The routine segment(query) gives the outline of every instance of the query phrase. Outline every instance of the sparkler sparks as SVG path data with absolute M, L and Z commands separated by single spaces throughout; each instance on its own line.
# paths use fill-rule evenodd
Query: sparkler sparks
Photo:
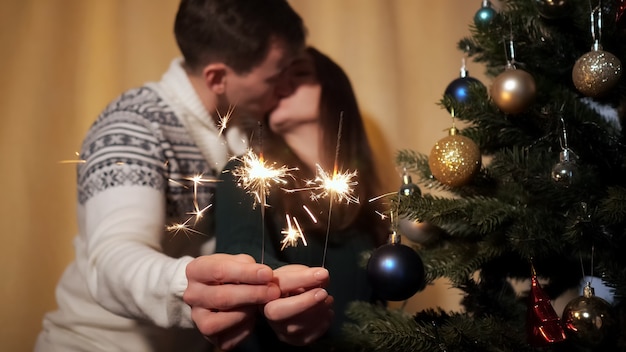
M 191 233 L 202 235 L 204 234 L 190 227 L 188 223 L 193 219 L 193 217 L 189 218 L 188 218 L 185 222 L 181 223 L 176 223 L 169 226 L 166 226 L 166 230 L 173 233 L 175 237 L 178 233 L 180 233 L 181 232 L 188 236 Z
M 317 223 L 318 221 L 316 217 L 315 217 L 311 211 L 306 205 L 302 205 L 303 208 L 309 216 L 314 223 Z
M 266 198 L 267 192 L 273 183 L 278 184 L 286 184 L 285 177 L 289 176 L 289 172 L 295 169 L 284 166 L 274 167 L 267 164 L 262 155 L 258 156 L 251 150 L 250 150 L 239 159 L 243 165 L 236 168 L 231 171 L 233 175 L 238 179 L 241 187 L 246 190 L 255 197 L 255 205 L 260 203 L 263 207 L 267 207 Z
M 198 186 L 208 182 L 218 182 L 214 179 L 204 178 L 202 174 L 198 174 L 190 177 L 184 178 L 184 180 L 193 182 L 193 210 L 187 213 L 192 216 L 182 223 L 175 223 L 166 227 L 166 231 L 174 233 L 175 236 L 181 231 L 188 236 L 191 233 L 205 235 L 189 226 L 189 222 L 194 219 L 194 226 L 203 217 L 205 212 L 213 205 L 211 204 L 201 209 L 198 202 Z M 169 181 L 185 188 L 189 188 L 181 182 L 171 179 Z
M 202 174 L 198 174 L 183 179 L 183 180 L 192 182 L 193 186 L 193 210 L 192 210 L 186 214 L 192 215 L 182 223 L 174 223 L 170 225 L 166 225 L 166 231 L 171 232 L 175 235 L 181 232 L 185 233 L 188 237 L 192 233 L 203 235 L 203 233 L 192 228 L 189 222 L 193 221 L 194 226 L 202 218 L 207 210 L 212 207 L 212 203 L 201 209 L 198 202 L 198 186 L 208 182 L 217 182 L 217 180 L 212 178 L 204 178 Z M 86 160 L 80 158 L 80 153 L 76 152 L 75 154 L 78 159 L 72 160 L 62 160 L 58 163 L 65 164 L 77 164 L 86 163 Z M 189 188 L 183 182 L 172 179 L 167 180 L 184 188 Z M 228 118 L 232 113 L 232 109 L 230 109 L 227 115 L 224 119 L 224 129 Z M 124 162 L 116 162 L 117 165 L 124 165 Z
M 80 153 L 76 152 L 75 153 L 77 159 L 71 160 L 62 160 L 58 162 L 61 164 L 77 164 L 86 163 L 86 160 L 80 158 Z
M 397 192 L 389 192 L 372 198 L 367 201 L 370 202 L 374 202 L 384 198 L 393 197 L 399 197 L 399 193 Z M 373 212 L 379 216 L 381 220 L 385 220 L 389 218 L 390 216 L 380 211 L 377 210 Z M 399 198 L 397 204 L 396 202 L 396 207 L 400 206 L 399 205 Z
M 287 228 L 280 233 L 285 235 L 281 243 L 282 243 L 281 250 L 289 246 L 295 247 L 297 245 L 298 239 L 302 239 L 304 246 L 308 245 L 305 238 L 304 234 L 296 218 L 294 217 L 290 217 L 289 214 L 286 214 Z M 295 224 L 295 227 L 292 227 L 291 218 Z
M 225 115 L 222 116 L 218 110 L 216 108 L 216 112 L 218 116 L 218 125 L 219 131 L 218 135 L 222 135 L 222 134 L 227 127 L 227 126 L 234 111 L 235 107 L 234 105 L 230 105 Z
M 359 199 L 353 195 L 354 187 L 359 183 L 354 179 L 357 175 L 357 171 L 349 172 L 340 172 L 335 168 L 332 174 L 327 173 L 320 165 L 317 165 L 317 175 L 315 179 L 306 183 L 312 185 L 317 184 L 317 186 L 313 186 L 308 190 L 319 191 L 318 193 L 312 192 L 312 198 L 317 199 L 328 197 L 335 201 L 339 202 L 346 201 L 346 203 L 359 203 Z

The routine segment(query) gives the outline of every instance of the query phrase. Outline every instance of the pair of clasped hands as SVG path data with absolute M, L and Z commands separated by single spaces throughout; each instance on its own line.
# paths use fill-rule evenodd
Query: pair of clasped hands
M 183 297 L 184 301 L 191 307 L 191 316 L 199 331 L 216 346 L 223 350 L 228 350 L 233 348 L 253 331 L 257 315 L 260 309 L 280 340 L 293 345 L 301 346 L 311 343 L 325 333 L 329 327 L 334 314 L 332 309 L 333 299 L 324 288 L 329 281 L 329 273 L 325 268 L 291 264 L 272 270 L 268 265 L 258 264 L 250 255 L 213 254 L 196 258 L 188 264 L 186 270 L 188 285 Z

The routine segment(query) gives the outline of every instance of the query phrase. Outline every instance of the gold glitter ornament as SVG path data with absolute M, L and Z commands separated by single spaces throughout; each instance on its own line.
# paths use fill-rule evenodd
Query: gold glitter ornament
M 581 56 L 576 62 L 572 71 L 572 78 L 576 89 L 586 96 L 591 97 L 601 97 L 610 91 L 618 82 L 621 76 L 621 62 L 616 56 L 609 52 L 603 51 L 601 45 L 594 45 L 593 50 Z
M 429 166 L 432 174 L 438 181 L 449 186 L 456 187 L 466 184 L 476 173 L 479 169 L 481 164 L 481 157 L 479 148 L 470 138 L 463 136 L 457 134 L 457 129 L 453 126 L 449 132 L 449 136 L 443 138 L 436 142 L 431 151 L 429 157 Z
M 498 75 L 494 80 L 490 89 L 490 95 L 495 104 L 505 113 L 510 114 L 517 114 L 526 110 L 534 101 L 536 94 L 536 86 L 534 78 L 527 72 L 520 69 L 516 69 L 513 65 L 509 64 L 504 72 Z

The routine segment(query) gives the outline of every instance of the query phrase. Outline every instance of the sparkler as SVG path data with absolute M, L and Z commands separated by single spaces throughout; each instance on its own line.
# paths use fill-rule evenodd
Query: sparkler
M 348 204 L 352 201 L 358 203 L 359 199 L 352 195 L 353 189 L 351 186 L 355 186 L 359 183 L 352 179 L 357 176 L 357 171 L 341 173 L 338 170 L 338 160 L 343 120 L 343 111 L 340 116 L 337 137 L 337 143 L 335 153 L 335 157 L 332 177 L 329 178 L 327 174 L 318 165 L 318 171 L 323 171 L 318 173 L 316 180 L 322 185 L 324 191 L 321 193 L 329 195 L 329 210 L 327 228 L 322 262 L 322 266 L 324 268 L 327 251 L 333 203 L 334 198 L 337 198 L 338 203 L 345 199 Z
M 339 119 L 339 124 L 337 136 L 337 141 L 333 171 L 332 173 L 327 173 L 319 164 L 315 164 L 317 168 L 316 179 L 305 182 L 308 187 L 293 190 L 283 189 L 287 192 L 292 192 L 310 190 L 312 199 L 318 199 L 328 197 L 329 201 L 328 220 L 322 262 L 324 268 L 327 251 L 330 228 L 333 204 L 335 201 L 340 202 L 345 201 L 347 204 L 352 203 L 359 203 L 359 198 L 353 195 L 354 187 L 359 183 L 354 179 L 357 175 L 357 171 L 352 171 L 340 172 L 338 166 L 338 161 L 342 129 L 343 117 L 343 112 Z M 305 208 L 310 215 L 312 214 Z
M 240 158 L 234 158 L 241 161 L 242 165 L 232 170 L 232 175 L 239 180 L 239 185 L 250 194 L 254 196 L 255 200 L 254 207 L 259 203 L 261 207 L 262 235 L 262 244 L 261 263 L 264 263 L 265 243 L 265 208 L 268 206 L 267 201 L 267 193 L 273 184 L 287 184 L 285 177 L 289 176 L 289 172 L 295 169 L 284 166 L 276 167 L 273 165 L 268 165 L 263 157 L 262 152 L 258 157 L 251 149 Z

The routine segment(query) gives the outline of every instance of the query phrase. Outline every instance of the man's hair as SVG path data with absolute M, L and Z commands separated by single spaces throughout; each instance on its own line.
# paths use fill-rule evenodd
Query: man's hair
M 174 32 L 178 46 L 189 69 L 193 71 L 200 69 L 209 63 L 219 61 L 225 63 L 239 73 L 249 72 L 252 68 L 261 63 L 266 56 L 272 39 L 277 38 L 285 41 L 289 50 L 295 52 L 303 47 L 305 38 L 305 31 L 302 19 L 285 0 L 181 0 L 175 21 Z

